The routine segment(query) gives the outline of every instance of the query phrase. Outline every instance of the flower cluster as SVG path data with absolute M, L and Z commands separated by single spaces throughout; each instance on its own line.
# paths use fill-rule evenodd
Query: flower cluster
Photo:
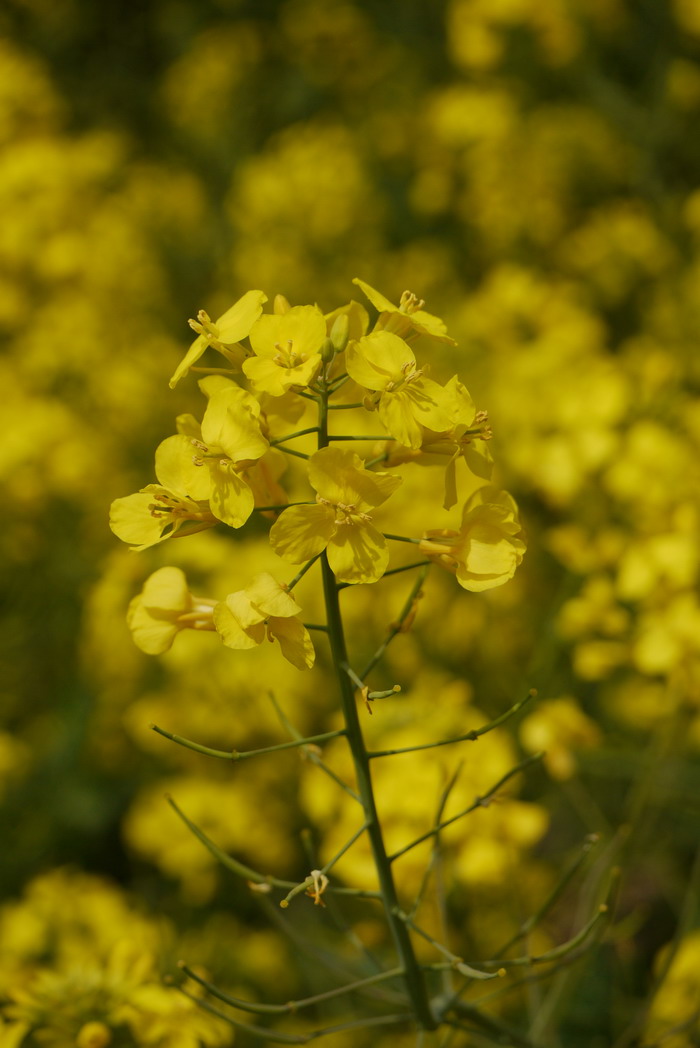
M 176 434 L 165 439 L 156 450 L 156 482 L 113 503 L 110 522 L 115 534 L 138 550 L 222 524 L 240 530 L 255 511 L 274 518 L 268 537 L 273 552 L 293 565 L 304 565 L 296 579 L 284 584 L 267 571 L 259 574 L 245 587 L 219 600 L 192 596 L 182 570 L 166 566 L 153 574 L 130 606 L 128 621 L 137 645 L 149 653 L 163 653 L 182 629 L 216 631 L 226 646 L 238 650 L 256 647 L 266 638 L 278 641 L 284 657 L 301 670 L 314 664 L 314 649 L 291 589 L 316 559 L 324 555 L 339 585 L 379 582 L 390 564 L 389 538 L 415 544 L 428 559 L 452 571 L 463 588 L 479 592 L 511 579 L 525 549 L 514 499 L 488 483 L 492 462 L 486 443 L 491 434 L 486 413 L 478 410 L 458 375 L 443 384 L 428 376 L 428 360 L 418 359 L 412 344 L 421 336 L 454 344 L 441 320 L 426 311 L 417 296 L 405 291 L 397 306 L 360 279 L 355 281 L 379 313 L 371 331 L 368 311 L 354 300 L 324 315 L 316 305 L 293 305 L 277 295 L 271 313 L 262 313 L 267 297 L 262 291 L 249 291 L 213 323 L 203 309 L 190 324 L 198 335 L 170 380 L 171 387 L 192 370 L 207 375 L 198 382 L 208 402 L 200 424 L 191 414 L 178 417 Z M 463 507 L 461 528 L 425 529 L 421 537 L 387 534 L 380 523 L 392 517 L 388 502 L 406 478 L 383 468 L 412 464 L 445 466 L 445 509 L 457 503 L 456 461 L 463 460 L 475 490 Z M 384 434 L 336 436 L 330 425 L 336 408 L 355 408 L 361 426 L 377 418 Z M 288 491 L 280 482 L 288 455 L 304 462 L 311 498 L 289 501 L 296 482 L 292 475 Z M 229 367 L 206 367 L 198 364 L 209 347 L 224 357 Z M 315 424 L 293 429 L 310 411 L 310 402 L 316 402 Z M 428 524 L 439 511 L 424 507 Z

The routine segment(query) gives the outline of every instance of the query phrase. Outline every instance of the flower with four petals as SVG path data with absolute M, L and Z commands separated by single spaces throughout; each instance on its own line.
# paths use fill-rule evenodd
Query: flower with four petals
M 489 485 L 478 489 L 465 504 L 460 531 L 445 529 L 426 532 L 419 546 L 420 551 L 455 574 L 460 585 L 469 591 L 481 591 L 501 585 L 512 577 L 526 549 L 523 539 L 516 503 L 508 493 Z
M 346 370 L 352 379 L 371 393 L 365 401 L 366 407 L 375 409 L 390 435 L 403 444 L 412 448 L 420 448 L 423 437 L 423 427 L 439 432 L 451 428 L 458 405 L 450 391 L 424 376 L 423 370 L 418 368 L 415 356 L 406 342 L 398 336 L 387 331 L 378 331 L 349 344 L 346 351 Z
M 263 305 L 268 297 L 261 291 L 249 291 L 213 323 L 205 310 L 199 310 L 196 321 L 189 319 L 189 325 L 198 334 L 168 383 L 172 389 L 184 377 L 203 355 L 209 345 L 225 356 L 230 363 L 239 368 L 247 353 L 238 345 L 242 339 L 248 336 L 253 324 L 261 314 Z
M 226 646 L 237 650 L 253 648 L 261 644 L 266 638 L 270 641 L 278 640 L 284 657 L 299 669 L 308 669 L 314 664 L 315 654 L 309 634 L 298 617 L 301 610 L 294 597 L 268 573 L 260 573 L 248 587 L 228 595 L 225 601 L 216 604 L 213 613 L 214 625 Z
M 384 536 L 373 526 L 370 511 L 382 504 L 399 486 L 402 478 L 390 474 L 373 472 L 365 469 L 362 460 L 352 452 L 329 446 L 318 451 L 309 458 L 309 481 L 317 493 L 316 504 L 301 504 L 285 509 L 270 530 L 270 542 L 278 554 L 293 563 L 302 563 L 327 550 L 329 564 L 339 581 L 354 583 L 376 582 L 387 568 L 389 556 Z

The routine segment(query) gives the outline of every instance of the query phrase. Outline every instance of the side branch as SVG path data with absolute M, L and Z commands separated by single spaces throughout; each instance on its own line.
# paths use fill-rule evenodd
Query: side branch
M 295 882 L 284 880 L 269 874 L 263 874 L 230 856 L 220 848 L 193 822 L 188 818 L 171 797 L 167 796 L 168 802 L 177 814 L 193 834 L 224 867 L 250 883 L 288 890 L 298 887 Z M 327 891 L 341 894 L 374 899 L 382 897 L 377 891 L 338 887 L 329 887 Z
M 526 697 L 514 705 L 502 715 L 478 729 L 472 730 L 464 734 L 433 742 L 408 747 L 375 751 L 369 751 L 368 756 L 372 758 L 391 756 L 423 750 L 465 741 L 475 741 L 483 735 L 502 725 L 518 712 L 531 700 L 536 697 L 537 693 L 535 689 L 531 689 Z
M 513 777 L 530 765 L 542 759 L 544 752 L 540 752 L 525 759 L 507 773 L 491 788 L 485 794 L 480 796 L 467 808 L 432 828 L 389 857 L 389 861 L 393 863 L 397 859 L 424 841 L 437 834 L 446 827 L 480 807 L 486 807 L 501 787 Z
M 404 972 L 400 967 L 376 974 L 306 998 L 281 1004 L 266 1004 L 246 1001 L 227 994 L 203 978 L 181 961 L 177 965 L 187 976 L 208 991 L 212 996 L 233 1007 L 255 1014 L 284 1015 L 294 1013 L 322 1002 L 360 991 L 375 984 L 400 977 Z
M 207 747 L 170 732 L 154 724 L 149 725 L 152 730 L 171 741 L 186 748 L 205 755 L 234 762 L 270 753 L 326 741 L 346 734 L 344 729 L 296 739 L 267 747 L 246 751 L 228 751 L 215 749 Z

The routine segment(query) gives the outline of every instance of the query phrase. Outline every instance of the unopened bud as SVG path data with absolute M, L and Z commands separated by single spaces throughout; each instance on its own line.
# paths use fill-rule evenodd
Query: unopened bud
M 335 354 L 335 348 L 331 338 L 327 337 L 324 341 L 321 348 L 321 357 L 324 363 L 329 363 L 333 358 Z
M 277 315 L 282 315 L 287 313 L 291 308 L 291 306 L 285 295 L 277 294 L 274 299 L 273 306 L 273 312 Z
M 349 318 L 347 313 L 342 313 L 336 317 L 331 328 L 330 336 L 330 340 L 336 353 L 343 352 L 347 345 L 349 333 Z

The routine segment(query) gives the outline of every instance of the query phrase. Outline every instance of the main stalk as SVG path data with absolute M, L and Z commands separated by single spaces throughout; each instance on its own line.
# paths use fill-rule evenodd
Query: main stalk
M 400 908 L 390 862 L 387 855 L 375 801 L 368 756 L 359 719 L 353 685 L 346 670 L 348 664 L 337 582 L 324 551 L 321 557 L 322 573 L 327 626 L 333 664 L 337 677 L 348 742 L 353 760 L 358 791 L 363 806 L 367 830 L 387 919 L 402 966 L 407 990 L 412 1003 L 417 1023 L 422 1029 L 435 1030 L 438 1025 L 431 1011 L 424 977 L 416 958 L 408 928 L 399 915 Z M 328 393 L 322 388 L 319 398 L 319 417 L 318 448 L 328 447 Z

